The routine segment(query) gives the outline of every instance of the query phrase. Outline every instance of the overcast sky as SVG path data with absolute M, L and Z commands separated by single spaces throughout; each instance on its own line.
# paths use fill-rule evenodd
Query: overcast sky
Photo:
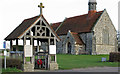
M 40 8 L 39 10 L 38 5 L 39 5 L 41 1 L 45 7 L 43 10 L 43 14 L 46 19 L 49 23 L 53 23 L 62 21 L 66 18 L 65 17 L 69 18 L 68 17 L 78 16 L 76 15 L 82 15 L 88 13 L 88 0 L 0 0 L 0 48 L 3 48 L 3 41 L 6 36 L 10 33 L 25 19 L 36 16 L 37 14 L 38 16 L 40 12 Z M 97 0 L 97 11 L 101 11 L 105 9 L 107 9 L 107 11 L 116 29 L 118 29 L 118 1 L 120 1 L 120 0 Z

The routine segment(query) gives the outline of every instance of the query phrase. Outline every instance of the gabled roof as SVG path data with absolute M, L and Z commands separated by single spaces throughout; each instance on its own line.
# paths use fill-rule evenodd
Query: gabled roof
M 51 27 L 55 30 L 57 29 L 62 22 L 57 22 L 59 23 L 52 23 Z
M 100 12 L 91 12 L 92 16 L 90 15 L 89 17 L 89 14 L 86 14 L 78 16 L 67 18 L 60 27 L 58 26 L 62 23 L 59 23 L 51 25 L 55 30 L 57 26 L 58 27 L 59 27 L 56 32 L 58 35 L 66 35 L 69 29 L 70 30 L 73 32 L 81 33 L 82 32 L 91 32 L 92 29 L 95 24 L 103 12 L 104 11 L 98 11 Z M 94 15 L 92 14 L 94 13 Z
M 16 39 L 28 29 L 40 16 L 36 16 L 28 19 L 26 19 L 17 27 L 5 38 L 5 40 Z
M 49 27 L 53 32 L 59 41 L 60 39 L 57 35 L 56 33 L 46 20 L 42 14 L 41 16 L 37 16 L 27 19 L 26 19 L 17 27 L 5 38 L 5 40 L 9 40 L 21 38 L 19 37 L 22 36 L 34 23 L 41 17 L 45 20 Z
M 84 45 L 84 43 L 81 38 L 78 34 L 79 33 L 71 32 L 70 32 L 73 37 L 75 40 L 76 44 L 83 45 Z

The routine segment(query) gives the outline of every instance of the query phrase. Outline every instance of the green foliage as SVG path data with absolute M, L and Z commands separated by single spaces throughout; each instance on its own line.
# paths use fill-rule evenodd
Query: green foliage
M 18 59 L 8 58 L 6 60 L 6 67 L 9 68 L 7 67 L 20 69 L 22 68 L 22 64 L 21 60 Z M 2 66 L 4 69 L 4 57 L 2 60 Z
M 107 59 L 107 61 L 109 61 L 109 55 L 67 55 L 61 54 L 63 55 L 58 54 L 60 55 L 57 55 L 57 61 L 59 65 L 59 69 L 68 69 L 79 68 L 94 67 L 104 67 L 105 66 L 114 67 L 118 66 L 118 63 L 111 62 L 101 62 L 101 58 L 104 57 L 108 58 Z
M 109 61 L 112 62 L 120 62 L 120 52 L 111 52 L 109 57 Z
M 21 70 L 14 68 L 8 68 L 5 70 L 6 69 L 2 69 L 2 74 L 7 74 L 9 72 L 23 72 Z

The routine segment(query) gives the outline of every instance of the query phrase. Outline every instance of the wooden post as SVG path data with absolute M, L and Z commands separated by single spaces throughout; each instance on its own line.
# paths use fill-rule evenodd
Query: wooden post
M 35 36 L 37 36 L 37 26 L 35 26 Z
M 30 56 L 30 61 L 33 65 L 34 61 L 34 56 L 33 54 L 31 58 Z M 34 46 L 33 45 L 33 38 L 31 37 L 30 41 L 30 45 Z M 33 48 L 32 46 L 32 49 L 34 52 Z
M 37 38 L 37 52 L 39 52 L 39 40 Z M 40 59 L 38 55 L 37 57 Z
M 54 44 L 56 47 L 56 38 L 54 36 Z M 54 57 L 55 57 L 55 60 L 53 61 L 57 62 L 56 55 L 56 53 Z M 56 50 L 56 52 L 57 52 L 57 51 Z
M 12 51 L 13 51 L 13 44 L 11 43 L 13 43 L 11 39 L 10 41 L 10 52 Z M 11 53 L 10 54 L 10 57 L 12 57 Z
M 35 61 L 35 55 L 34 44 L 34 38 L 32 38 L 33 46 L 33 64 Z
M 49 49 L 50 43 L 50 37 L 48 40 L 48 70 L 50 66 L 50 60 L 51 62 L 50 57 L 51 57 L 49 53 Z
M 39 52 L 39 40 L 37 38 L 37 52 Z
M 23 43 L 24 47 L 23 56 L 23 62 L 25 65 L 26 61 L 25 54 L 25 50 L 26 40 L 26 36 L 24 36 L 24 40 Z
M 18 51 L 18 39 L 16 39 L 16 52 Z M 16 54 L 15 57 L 19 56 L 18 55 L 17 52 Z

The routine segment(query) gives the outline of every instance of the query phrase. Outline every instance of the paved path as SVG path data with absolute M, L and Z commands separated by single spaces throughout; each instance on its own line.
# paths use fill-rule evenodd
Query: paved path
M 84 68 L 78 69 L 66 70 L 59 70 L 55 72 L 118 72 L 119 69 L 120 71 L 120 67 L 118 70 L 118 67 L 95 67 L 93 68 Z
M 41 71 L 44 72 L 118 72 L 118 70 L 119 70 L 120 73 L 120 66 L 119 69 L 117 68 L 119 67 L 95 67 L 93 68 L 86 68 L 74 69 L 68 70 L 64 70 L 50 71 Z M 42 72 L 39 70 L 37 71 L 36 69 L 36 72 Z

